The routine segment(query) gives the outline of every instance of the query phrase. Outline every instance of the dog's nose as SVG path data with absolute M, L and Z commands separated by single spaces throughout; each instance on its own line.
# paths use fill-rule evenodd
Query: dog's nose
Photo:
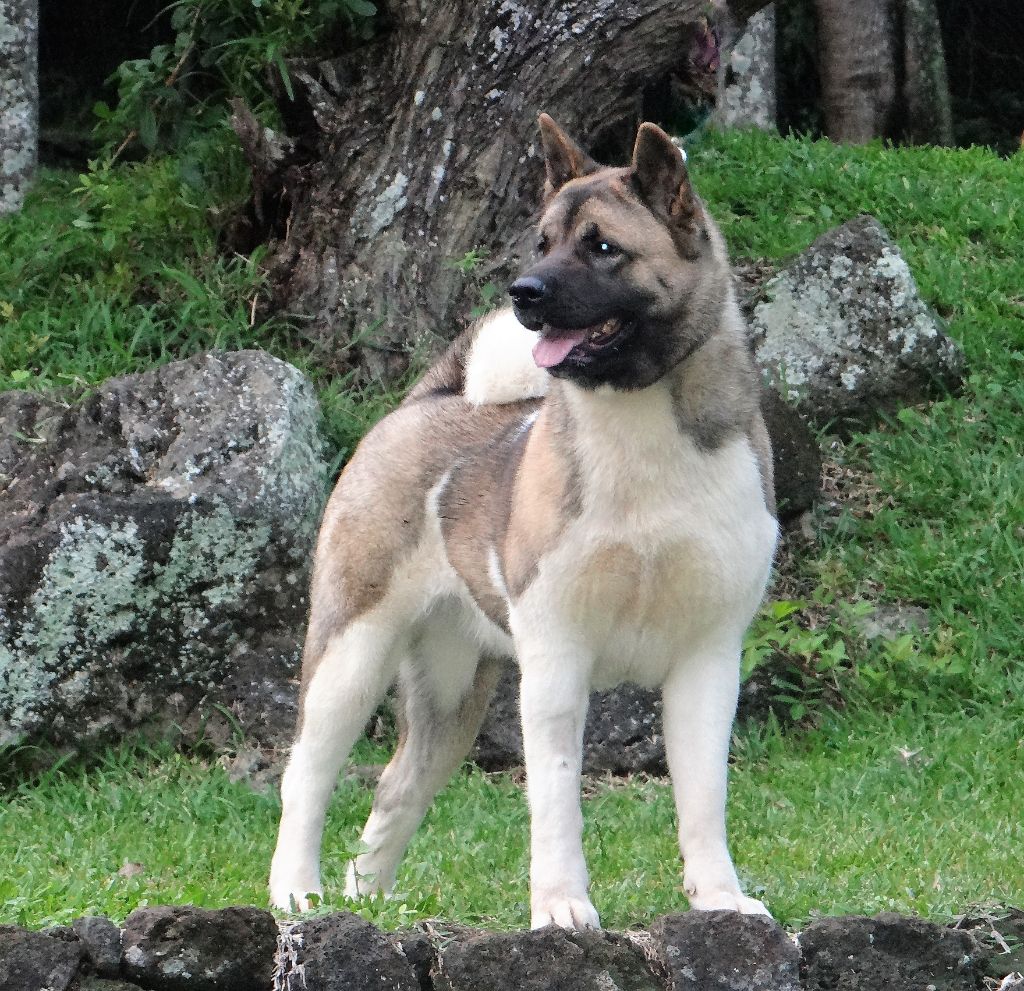
M 545 296 L 547 292 L 547 286 L 541 279 L 535 276 L 523 276 L 513 283 L 508 292 L 517 306 L 521 308 L 527 308 L 540 302 Z

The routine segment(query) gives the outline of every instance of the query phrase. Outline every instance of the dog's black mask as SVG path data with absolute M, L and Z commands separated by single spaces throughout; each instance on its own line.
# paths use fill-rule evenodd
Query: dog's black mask
M 682 156 L 665 134 L 651 124 L 640 127 L 631 167 L 603 169 L 587 157 L 545 114 L 540 119 L 545 158 L 547 199 L 540 225 L 539 258 L 509 288 L 518 321 L 541 334 L 533 358 L 552 375 L 590 388 L 605 384 L 625 391 L 646 387 L 662 377 L 694 348 L 693 334 L 688 331 L 688 303 L 680 274 L 709 250 L 707 233 L 700 223 L 703 215 L 690 186 Z

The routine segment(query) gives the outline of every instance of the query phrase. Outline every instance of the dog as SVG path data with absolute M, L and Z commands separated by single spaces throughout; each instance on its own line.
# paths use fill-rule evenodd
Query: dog
M 379 783 L 358 856 L 347 867 L 346 896 L 390 891 L 400 858 L 434 796 L 464 759 L 478 731 L 501 668 L 512 657 L 518 663 L 530 830 L 531 926 L 599 927 L 583 854 L 580 794 L 582 736 L 590 691 L 628 680 L 663 691 L 665 746 L 675 794 L 685 890 L 692 908 L 768 914 L 762 903 L 741 893 L 725 835 L 727 756 L 738 691 L 742 637 L 763 596 L 777 537 L 770 446 L 759 405 L 761 383 L 751 359 L 722 236 L 692 187 L 682 153 L 654 123 L 640 125 L 630 165 L 601 168 L 545 114 L 539 120 L 546 178 L 535 261 L 509 288 L 513 306 L 483 319 L 456 340 L 396 409 L 367 435 L 347 465 L 326 508 L 315 558 L 296 740 L 282 782 L 282 817 L 270 878 L 272 904 L 304 911 L 321 891 L 319 860 L 325 811 L 344 759 L 389 687 L 398 680 L 400 742 Z

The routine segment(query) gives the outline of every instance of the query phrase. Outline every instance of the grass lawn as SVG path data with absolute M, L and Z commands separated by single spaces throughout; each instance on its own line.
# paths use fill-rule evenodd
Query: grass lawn
M 1024 704 L 1017 700 L 1000 712 L 961 717 L 914 712 L 829 716 L 815 733 L 781 735 L 765 728 L 737 735 L 730 804 L 731 841 L 741 877 L 785 925 L 798 927 L 814 914 L 911 912 L 943 920 L 973 904 L 1024 903 L 1024 833 L 1019 808 Z M 221 766 L 173 754 L 141 755 L 121 750 L 94 768 L 61 770 L 9 794 L 0 811 L 0 843 L 6 862 L 0 881 L 0 920 L 35 926 L 68 921 L 86 912 L 121 918 L 138 905 L 185 902 L 210 907 L 266 902 L 266 876 L 280 806 L 276 797 L 230 781 Z M 399 877 L 400 896 L 390 901 L 366 900 L 358 911 L 388 928 L 435 916 L 498 929 L 527 926 L 527 813 L 521 788 L 507 775 L 488 775 L 468 768 L 442 793 L 415 839 Z M 584 812 L 595 903 L 607 927 L 645 926 L 656 914 L 685 909 L 674 837 L 674 814 L 670 789 L 664 780 L 588 781 Z M 372 790 L 360 780 L 345 780 L 330 809 L 324 852 L 325 908 L 340 908 L 344 864 L 369 809 Z M 364 744 L 358 760 L 385 760 L 385 751 Z M 124 864 L 141 864 L 139 874 L 120 876 Z
M 1024 669 L 1020 645 L 1024 526 L 1024 155 L 1002 160 L 984 150 L 845 148 L 753 134 L 711 136 L 691 151 L 692 172 L 738 257 L 782 257 L 859 211 L 873 212 L 898 240 L 927 300 L 944 316 L 965 350 L 971 372 L 962 395 L 910 410 L 851 441 L 837 457 L 866 475 L 885 497 L 874 511 L 821 515 L 816 547 L 798 566 L 816 606 L 781 619 L 769 611 L 758 625 L 759 643 L 786 640 L 798 673 L 790 693 L 811 714 L 799 728 L 746 727 L 736 734 L 730 810 L 732 846 L 742 877 L 784 923 L 797 927 L 815 913 L 910 911 L 942 919 L 979 903 L 1024 904 Z M 263 346 L 303 364 L 283 328 L 250 326 L 251 300 L 261 289 L 256 265 L 217 259 L 203 212 L 157 200 L 136 211 L 133 189 L 177 182 L 172 161 L 116 169 L 92 195 L 63 175 L 48 175 L 24 215 L 0 226 L 0 388 L 87 386 L 111 375 L 211 346 Z M 217 762 L 126 747 L 89 766 L 67 766 L 0 793 L 0 921 L 38 926 L 95 911 L 120 919 L 140 903 L 262 904 L 278 808 L 276 798 L 230 782 Z M 405 895 L 388 903 L 366 902 L 359 911 L 389 927 L 432 916 L 497 927 L 526 925 L 526 809 L 516 782 L 468 769 L 442 794 L 414 842 L 398 882 Z M 595 903 L 610 928 L 645 923 L 658 913 L 683 907 L 670 796 L 664 781 L 588 782 L 585 815 Z M 343 783 L 331 809 L 324 858 L 327 889 L 337 897 L 343 863 L 369 807 L 370 790 L 357 780 Z M 859 603 L 911 603 L 929 609 L 929 631 L 870 646 L 851 633 L 843 617 Z M 356 402 L 340 383 L 320 382 L 331 438 L 344 450 L 386 402 Z M 834 678 L 847 700 L 841 712 L 822 707 L 819 684 Z M 382 761 L 385 754 L 366 744 L 357 760 Z M 824 629 L 809 629 L 823 610 L 832 617 Z

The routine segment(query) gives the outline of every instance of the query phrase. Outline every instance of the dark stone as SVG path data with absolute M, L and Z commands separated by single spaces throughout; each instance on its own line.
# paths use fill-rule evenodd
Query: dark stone
M 778 516 L 781 521 L 791 520 L 811 508 L 820 491 L 822 458 L 816 437 L 801 415 L 774 390 L 766 387 L 762 395 L 761 409 L 772 444 L 774 484 Z
M 956 928 L 970 931 L 986 953 L 985 972 L 987 976 L 1000 980 L 1010 974 L 1024 974 L 1024 909 L 1009 907 L 978 918 L 965 917 Z M 1024 991 L 1024 978 L 1020 978 L 1020 984 L 1011 984 L 999 991 Z
M 295 676 L 305 619 L 308 568 L 324 492 L 324 468 L 317 429 L 319 412 L 312 386 L 297 369 L 262 352 L 213 353 L 111 381 L 74 406 L 28 392 L 0 393 L 0 745 L 33 743 L 70 748 L 93 745 L 144 725 L 172 733 L 175 726 L 234 720 L 258 739 L 274 746 L 294 726 Z
M 521 727 L 518 699 L 518 667 L 514 664 L 509 664 L 501 676 L 483 724 L 478 734 L 471 756 L 474 762 L 487 771 L 503 771 L 523 764 L 523 753 Z
M 891 991 L 896 988 L 941 991 L 975 991 L 983 986 L 982 961 L 977 943 L 969 933 L 947 929 L 920 919 L 903 917 L 892 913 L 884 913 L 872 918 L 855 916 L 821 919 L 808 926 L 799 936 L 802 958 L 802 974 L 806 991 Z
M 663 991 L 663 984 L 654 974 L 642 950 L 627 935 L 591 930 L 573 933 L 553 926 L 540 930 L 510 933 L 485 933 L 447 943 L 440 949 L 440 967 L 434 986 L 441 991 L 551 991 Z
M 659 917 L 652 926 L 651 931 L 659 961 L 670 978 L 673 991 L 711 991 L 717 987 L 737 991 L 800 991 L 800 953 L 781 927 L 770 918 L 725 911 L 695 912 Z
M 104 978 L 96 976 L 84 976 L 79 981 L 76 991 L 139 991 L 139 986 L 122 980 Z
M 86 960 L 94 973 L 100 977 L 118 977 L 120 973 L 121 955 L 121 931 L 115 924 L 105 917 L 84 917 L 75 921 L 71 927 L 81 942 Z
M 83 957 L 82 947 L 77 941 L 58 938 L 38 932 L 31 932 L 11 925 L 0 925 L 0 987 L 5 991 L 66 991 L 71 986 Z
M 294 967 L 301 969 L 303 986 L 309 991 L 420 991 L 421 986 L 410 962 L 399 948 L 380 930 L 353 913 L 341 912 L 302 922 L 297 928 L 301 936 L 301 945 L 296 945 Z
M 865 214 L 827 232 L 762 286 L 758 302 L 751 307 L 750 322 L 756 360 L 780 392 L 818 425 L 858 426 L 874 423 L 880 411 L 891 411 L 957 388 L 963 378 L 965 363 L 961 349 L 947 334 L 944 324 L 922 301 L 908 266 L 897 246 L 876 219 Z
M 271 987 L 277 941 L 277 926 L 271 913 L 249 907 L 234 907 L 218 910 L 209 910 L 188 906 L 163 906 L 136 910 L 126 919 L 123 936 L 123 976 L 155 991 L 249 991 Z
M 643 772 L 655 774 L 665 774 L 664 742 L 661 730 L 661 700 L 659 692 L 624 683 L 612 690 L 592 693 L 584 736 L 583 768 L 586 773 L 606 773 L 623 774 Z M 521 765 L 523 761 L 522 737 L 518 701 L 518 669 L 511 664 L 500 681 L 486 719 L 476 742 L 472 758 L 486 770 L 502 770 Z
M 411 966 L 421 991 L 433 991 L 432 972 L 437 963 L 437 955 L 430 938 L 426 933 L 418 931 L 411 931 L 397 935 L 396 942 Z

